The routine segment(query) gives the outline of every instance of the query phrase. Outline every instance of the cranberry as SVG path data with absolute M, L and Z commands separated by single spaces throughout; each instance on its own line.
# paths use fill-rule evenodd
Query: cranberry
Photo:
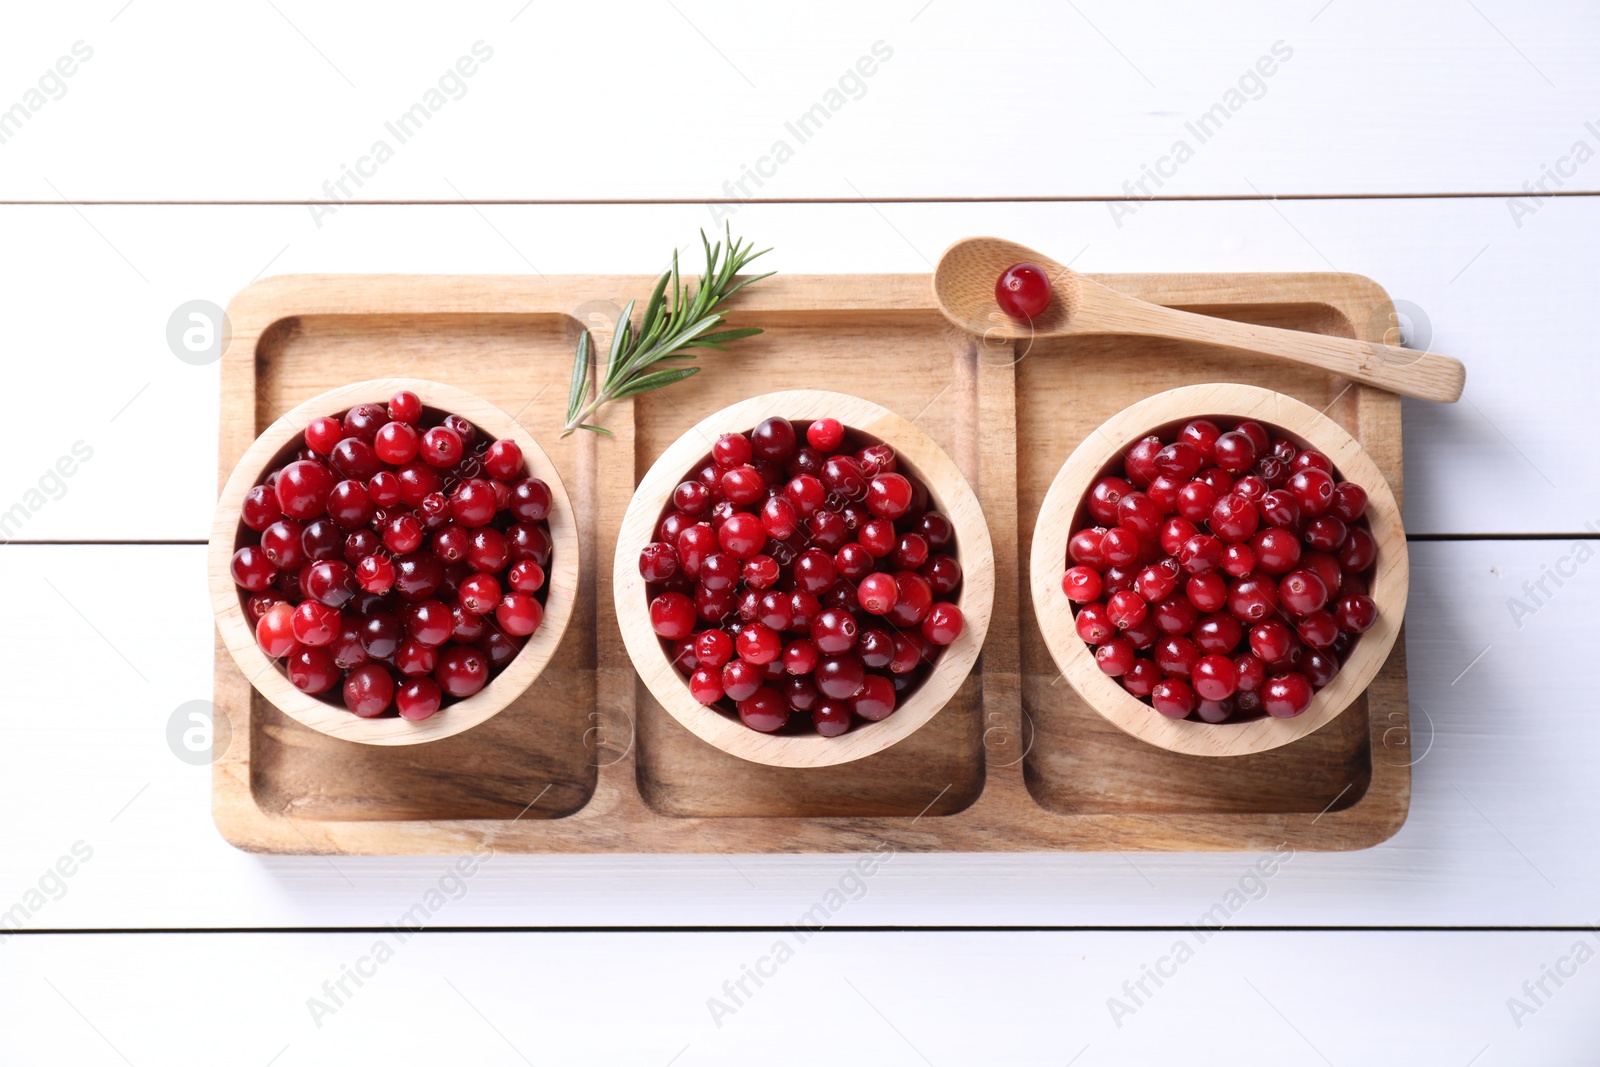
M 1315 517 L 1324 513 L 1332 505 L 1336 483 L 1330 473 L 1314 467 L 1308 467 L 1294 473 L 1286 484 L 1287 491 L 1293 495 L 1305 517 Z
M 495 573 L 506 567 L 510 557 L 508 542 L 502 533 L 490 527 L 484 527 L 471 532 L 467 556 L 468 562 L 477 570 L 488 573 Z
M 1348 481 L 1336 483 L 1333 501 L 1330 507 L 1330 512 L 1346 523 L 1354 523 L 1364 515 L 1368 501 L 1368 495 L 1362 487 Z
M 838 700 L 828 700 L 815 703 L 811 710 L 813 726 L 818 734 L 825 737 L 840 736 L 849 730 L 852 724 L 852 714 L 850 706 L 847 702 Z M 795 706 L 792 693 L 790 699 L 791 706 Z M 796 706 L 795 710 L 806 710 Z
M 1140 658 L 1135 660 L 1131 667 L 1121 675 L 1121 682 L 1127 691 L 1137 697 L 1146 697 L 1151 695 L 1155 686 L 1161 679 L 1162 673 L 1152 660 Z
M 241 505 L 241 520 L 250 530 L 262 531 L 282 518 L 283 513 L 274 490 L 264 485 L 257 485 L 248 491 Z
M 895 711 L 897 699 L 895 687 L 888 677 L 877 674 L 867 674 L 864 679 L 861 689 L 849 700 L 850 709 L 862 719 L 871 722 L 882 721 Z
M 1255 503 L 1236 491 L 1220 499 L 1214 506 L 1209 520 L 1211 529 L 1216 536 L 1227 542 L 1239 542 L 1248 539 L 1258 528 L 1260 515 Z
M 1290 654 L 1294 641 L 1294 637 L 1285 625 L 1274 620 L 1268 620 L 1259 623 L 1252 627 L 1249 633 L 1250 650 L 1264 662 L 1269 663 L 1279 661 Z
M 1371 567 L 1376 557 L 1376 543 L 1369 531 L 1361 527 L 1349 528 L 1347 537 L 1336 558 L 1339 567 L 1352 573 L 1359 573 Z
M 466 612 L 475 616 L 481 616 L 494 609 L 501 593 L 500 584 L 492 574 L 476 573 L 463 580 L 458 589 L 460 607 Z
M 255 631 L 258 643 L 264 653 L 270 658 L 277 659 L 288 655 L 298 644 L 292 628 L 293 607 L 286 602 L 280 602 L 267 610 L 257 622 Z
M 422 405 L 420 399 L 415 393 L 408 391 L 400 391 L 393 395 L 388 403 L 386 411 L 389 418 L 395 421 L 415 424 L 422 416 Z
M 929 583 L 935 597 L 951 597 L 959 588 L 963 579 L 962 569 L 955 557 L 947 554 L 932 556 L 919 572 Z
M 523 469 L 523 455 L 520 447 L 515 441 L 508 439 L 500 439 L 492 443 L 484 453 L 484 466 L 486 471 L 492 478 L 502 481 L 509 481 L 521 474 Z
M 1328 599 L 1328 589 L 1319 577 L 1310 570 L 1301 569 L 1289 572 L 1279 583 L 1278 592 L 1279 603 L 1292 614 L 1298 616 L 1308 615 L 1321 609 Z
M 721 680 L 727 697 L 737 702 L 746 699 L 759 689 L 764 678 L 764 673 L 761 667 L 742 659 L 732 659 L 722 669 Z
M 332 643 L 339 634 L 341 627 L 341 617 L 338 610 L 314 600 L 308 600 L 301 603 L 295 608 L 291 618 L 291 628 L 296 640 L 306 646 L 319 647 Z
M 1360 594 L 1346 595 L 1338 601 L 1335 614 L 1338 624 L 1343 630 L 1353 633 L 1363 633 L 1374 625 L 1377 615 L 1377 608 L 1375 603 L 1370 597 Z
M 1002 312 L 1015 319 L 1034 319 L 1049 306 L 1051 298 L 1051 286 L 1047 273 L 1039 266 L 1032 263 L 1017 263 L 1006 269 L 997 280 L 995 290 L 996 301 Z
M 1183 719 L 1193 712 L 1196 706 L 1196 695 L 1187 683 L 1175 678 L 1167 678 L 1155 684 L 1151 692 L 1152 706 L 1163 716 L 1174 719 Z
M 484 479 L 469 479 L 458 486 L 449 498 L 451 517 L 463 527 L 473 528 L 485 525 L 493 518 L 498 508 L 492 484 Z
M 1328 649 L 1340 634 L 1338 624 L 1333 614 L 1325 610 L 1317 610 L 1298 620 L 1296 630 L 1301 640 L 1314 649 Z
M 1155 645 L 1155 661 L 1160 668 L 1169 675 L 1189 676 L 1200 658 L 1200 652 L 1190 639 L 1180 636 L 1166 636 Z
M 1132 644 L 1124 638 L 1117 637 L 1100 644 L 1094 651 L 1094 657 L 1097 665 L 1104 674 L 1115 677 L 1123 675 L 1133 667 L 1135 660 L 1135 652 Z
M 323 416 L 311 419 L 303 433 L 307 447 L 315 454 L 321 456 L 329 455 L 337 443 L 346 436 L 342 423 L 338 419 Z
M 311 564 L 302 583 L 308 596 L 324 605 L 333 608 L 343 607 L 359 590 L 352 568 L 341 560 L 335 561 L 321 561 Z
M 859 692 L 865 677 L 865 668 L 858 656 L 847 655 L 822 657 L 814 673 L 817 686 L 824 695 L 837 699 L 847 699 Z
M 1297 672 L 1289 672 L 1268 677 L 1261 688 L 1261 703 L 1268 714 L 1274 717 L 1292 717 L 1303 713 L 1310 705 L 1313 693 L 1310 683 L 1306 676 Z
M 1237 687 L 1240 692 L 1257 690 L 1263 683 L 1266 675 L 1264 662 L 1252 652 L 1246 652 L 1236 656 L 1234 660 L 1238 680 Z
M 374 439 L 372 448 L 378 460 L 396 466 L 401 466 L 414 460 L 419 453 L 420 436 L 413 425 L 401 422 L 389 422 L 380 427 Z
M 769 687 L 761 686 L 754 693 L 736 703 L 741 721 L 752 729 L 766 733 L 776 732 L 786 725 L 790 712 L 787 702 L 777 691 Z
M 1345 543 L 1347 532 L 1345 524 L 1335 516 L 1325 515 L 1314 519 L 1306 525 L 1304 539 L 1311 548 L 1326 552 L 1335 552 Z
M 343 699 L 346 707 L 356 715 L 366 718 L 376 717 L 388 709 L 393 699 L 394 691 L 393 678 L 384 667 L 376 665 L 359 666 L 346 676 L 343 687 Z
M 271 587 L 278 575 L 278 568 L 260 546 L 247 545 L 235 551 L 230 564 L 231 577 L 237 585 L 250 592 L 261 592 Z
M 294 686 L 304 692 L 315 695 L 325 692 L 338 683 L 341 673 L 329 652 L 324 648 L 302 646 L 291 652 L 287 661 L 287 676 Z
M 1199 419 L 1187 423 L 1178 433 L 1178 441 L 1189 444 L 1200 453 L 1203 463 L 1214 463 L 1215 445 L 1221 434 L 1220 428 L 1211 420 Z
M 943 646 L 949 645 L 959 637 L 964 627 L 964 618 L 960 610 L 954 603 L 940 602 L 934 604 L 923 621 L 921 628 L 922 635 L 934 645 Z
M 1097 644 L 1109 639 L 1115 634 L 1118 628 L 1111 620 L 1109 613 L 1103 604 L 1091 603 L 1084 606 L 1077 614 L 1075 620 L 1075 627 L 1080 636 L 1086 643 Z
M 835 451 L 843 444 L 844 430 L 842 425 L 837 419 L 823 418 L 814 421 L 807 427 L 806 438 L 811 447 L 823 453 L 830 453 Z
M 421 721 L 430 717 L 439 710 L 442 700 L 442 694 L 438 685 L 431 678 L 421 677 L 411 679 L 400 685 L 395 694 L 394 704 L 401 717 L 411 721 Z
M 641 550 L 639 566 L 641 576 L 649 582 L 658 583 L 667 581 L 675 576 L 678 570 L 678 555 L 672 546 L 661 542 L 653 542 Z
M 1270 527 L 1256 534 L 1250 541 L 1250 547 L 1254 554 L 1257 566 L 1265 573 L 1275 575 L 1287 573 L 1300 562 L 1302 552 L 1299 541 L 1290 531 L 1277 527 Z
M 1214 462 L 1218 468 L 1231 474 L 1241 473 L 1252 468 L 1257 460 L 1258 446 L 1249 435 L 1237 429 L 1220 435 L 1214 444 Z
M 1183 634 L 1190 632 L 1198 617 L 1198 612 L 1194 605 L 1185 597 L 1174 596 L 1155 604 L 1149 615 L 1164 634 Z
M 1099 599 L 1102 591 L 1102 577 L 1100 572 L 1094 568 L 1082 565 L 1076 565 L 1067 570 L 1063 579 L 1063 589 L 1069 599 L 1075 603 L 1088 603 Z
M 314 461 L 300 460 L 290 463 L 280 470 L 273 487 L 279 507 L 286 517 L 302 521 L 315 518 L 323 514 L 335 480 L 328 468 Z
M 1191 631 L 1191 639 L 1200 651 L 1207 654 L 1232 652 L 1239 644 L 1243 635 L 1242 627 L 1238 620 L 1229 614 L 1214 613 L 1206 616 L 1198 621 Z
M 1236 581 L 1229 589 L 1228 608 L 1232 614 L 1243 621 L 1256 622 L 1266 618 L 1277 608 L 1277 596 L 1275 584 L 1268 579 L 1250 575 Z
M 1243 577 L 1256 568 L 1256 559 L 1253 549 L 1243 544 L 1231 544 L 1226 546 L 1221 566 L 1223 571 L 1231 577 Z
M 1192 671 L 1192 686 L 1196 694 L 1204 700 L 1220 702 L 1231 697 L 1236 690 L 1238 678 L 1235 664 L 1228 656 L 1221 654 L 1210 654 L 1199 658 Z
M 734 641 L 735 647 L 740 658 L 750 663 L 760 666 L 768 664 L 779 658 L 782 652 L 782 642 L 778 634 L 771 629 L 758 622 L 749 624 L 741 629 Z M 853 619 L 851 625 L 853 630 Z
M 695 612 L 693 602 L 681 593 L 666 593 L 657 597 L 651 602 L 649 610 L 652 627 L 659 636 L 671 639 L 680 639 L 688 636 L 694 629 Z
M 489 665 L 485 654 L 474 646 L 451 644 L 440 651 L 433 677 L 444 694 L 460 698 L 468 697 L 482 690 L 488 681 Z
M 716 539 L 723 549 L 741 560 L 747 559 L 757 554 L 765 543 L 767 538 L 761 521 L 757 516 L 742 512 L 729 517 L 716 532 Z
M 821 474 L 821 482 L 829 492 L 838 494 L 849 499 L 860 499 L 866 495 L 868 488 L 867 478 L 860 465 L 853 457 L 842 455 L 836 455 L 828 458 L 824 463 Z
M 1225 608 L 1227 599 L 1227 583 L 1221 575 L 1214 571 L 1192 576 L 1188 579 L 1185 588 L 1186 595 L 1189 601 L 1197 610 L 1205 612 L 1214 612 Z
M 774 417 L 763 421 L 752 431 L 749 438 L 753 455 L 757 458 L 780 461 L 786 459 L 796 450 L 796 434 L 793 426 L 786 418 Z
M 427 430 L 422 436 L 419 449 L 420 458 L 431 467 L 440 468 L 454 467 L 462 458 L 464 447 L 460 436 L 453 430 L 441 425 Z
M 1181 567 L 1191 575 L 1197 575 L 1211 570 L 1221 564 L 1224 551 L 1222 543 L 1215 537 L 1205 534 L 1195 534 L 1184 541 L 1177 550 L 1176 556 Z
M 862 579 L 857 589 L 857 598 L 862 609 L 872 615 L 886 615 L 896 606 L 898 595 L 898 586 L 893 576 L 886 573 L 873 573 Z
M 381 460 L 370 443 L 357 437 L 347 437 L 336 444 L 329 457 L 328 464 L 342 478 L 364 481 L 374 476 L 381 468 Z

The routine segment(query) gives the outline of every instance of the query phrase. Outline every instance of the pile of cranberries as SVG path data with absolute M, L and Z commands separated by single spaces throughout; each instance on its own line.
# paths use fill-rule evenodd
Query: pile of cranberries
M 337 696 L 358 717 L 376 717 L 393 708 L 406 720 L 427 720 L 447 700 L 470 697 L 511 661 L 543 619 L 546 573 L 552 549 L 547 521 L 552 496 L 545 482 L 527 475 L 520 448 L 512 439 L 493 440 L 466 419 L 425 409 L 415 393 L 399 392 L 385 406 L 362 403 L 338 417 L 319 417 L 307 425 L 301 450 L 247 493 L 243 503 L 241 541 L 230 566 L 263 652 L 284 664 L 290 682 L 305 693 Z
M 1364 519 L 1368 496 L 1360 486 L 1342 480 L 1325 454 L 1273 435 L 1258 422 L 1244 421 L 1225 432 L 1212 420 L 1196 419 L 1173 435 L 1144 437 L 1125 454 L 1122 476 L 1106 474 L 1093 485 L 1083 505 L 1092 523 L 1071 533 L 1062 589 L 1076 607 L 1076 631 L 1092 648 L 1099 668 L 1166 717 L 1216 723 L 1268 715 L 1288 718 L 1305 712 L 1315 692 L 1334 678 L 1356 640 L 1378 617 L 1367 586 L 1377 547 Z
M 772 417 L 747 434 L 725 434 L 689 478 L 678 485 L 638 566 L 648 584 L 650 623 L 697 701 L 736 714 L 751 729 L 841 735 L 860 720 L 881 721 L 926 677 L 941 649 L 959 637 L 965 620 L 954 599 L 963 581 L 950 520 L 930 507 L 926 487 L 900 467 L 893 447 L 858 436 L 832 417 L 800 424 Z

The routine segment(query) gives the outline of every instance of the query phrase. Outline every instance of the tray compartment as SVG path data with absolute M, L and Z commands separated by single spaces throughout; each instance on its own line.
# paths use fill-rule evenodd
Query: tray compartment
M 1122 732 L 1087 705 L 1059 674 L 1033 618 L 1032 598 L 1023 596 L 1021 638 L 1024 712 L 1033 737 L 1024 766 L 1029 791 L 1042 806 L 1067 814 L 1249 813 L 1265 810 L 1319 813 L 1330 805 L 1350 806 L 1364 796 L 1371 779 L 1370 724 L 1365 695 L 1321 731 L 1291 745 L 1261 754 L 1224 759 L 1189 756 L 1159 749 Z M 1346 380 L 1287 362 L 1222 353 L 1191 343 L 1111 337 L 1053 339 L 1034 343 L 1016 366 L 1017 434 L 1028 446 L 1018 450 L 1018 477 L 1020 560 L 1031 558 L 1032 521 L 1058 469 L 1075 447 L 1109 417 L 1139 399 L 1179 386 L 1209 381 L 1244 381 L 1290 395 L 1327 412 L 1359 437 L 1358 406 L 1342 403 L 1353 391 Z M 1185 308 L 1283 328 L 1353 336 L 1353 326 L 1341 312 L 1325 304 Z
M 304 314 L 277 319 L 264 332 L 257 349 L 253 436 L 302 399 L 363 377 L 394 374 L 446 381 L 483 396 L 515 417 L 539 439 L 571 488 L 584 546 L 584 575 L 579 604 L 562 646 L 536 685 L 498 716 L 475 730 L 423 746 L 378 747 L 341 741 L 298 724 L 251 690 L 251 791 L 263 809 L 317 820 L 552 819 L 580 810 L 594 792 L 596 769 L 589 729 L 596 701 L 595 656 L 593 441 L 556 436 L 564 411 L 576 323 L 562 314 Z
M 836 312 L 793 313 L 763 318 L 764 333 L 702 359 L 716 361 L 715 373 L 701 374 L 668 391 L 644 394 L 635 405 L 635 481 L 642 477 L 658 455 L 704 417 L 757 391 L 824 387 L 858 395 L 890 408 L 921 427 L 956 461 L 969 481 L 977 484 L 978 431 L 976 381 L 960 349 L 951 345 L 944 320 L 932 311 L 891 315 L 865 311 L 841 316 Z M 638 788 L 651 809 L 671 816 L 906 816 L 951 814 L 968 806 L 983 788 L 981 665 L 952 699 L 925 727 L 883 753 L 834 767 L 800 770 L 757 765 L 720 751 L 684 730 L 637 680 L 634 687 L 638 721 Z

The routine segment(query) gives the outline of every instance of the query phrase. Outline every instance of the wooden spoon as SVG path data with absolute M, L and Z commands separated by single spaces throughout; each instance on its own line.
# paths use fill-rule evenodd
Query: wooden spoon
M 1458 400 L 1464 387 L 1464 365 L 1448 356 L 1387 345 L 1226 320 L 1156 305 L 1110 289 L 1023 245 L 993 237 L 974 237 L 955 242 L 942 255 L 933 276 L 934 295 L 942 314 L 957 327 L 976 333 L 1010 339 L 1117 334 L 1184 340 L 1274 356 L 1309 365 L 1406 396 L 1446 403 Z M 1031 321 L 1014 319 L 1001 312 L 995 300 L 995 284 L 1006 269 L 1022 261 L 1039 265 L 1051 279 L 1052 299 L 1045 311 Z

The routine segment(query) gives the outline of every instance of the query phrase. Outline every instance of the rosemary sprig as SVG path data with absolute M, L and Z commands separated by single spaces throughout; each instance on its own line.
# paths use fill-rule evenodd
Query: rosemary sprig
M 735 280 L 740 270 L 768 250 L 752 253 L 753 244 L 736 242 L 728 230 L 726 256 L 722 242 L 712 246 L 701 231 L 707 267 L 692 295 L 680 279 L 676 250 L 669 270 L 660 277 L 636 329 L 632 321 L 633 300 L 622 311 L 596 392 L 591 387 L 592 340 L 586 329 L 579 338 L 573 368 L 564 437 L 579 429 L 610 435 L 610 431 L 592 422 L 595 412 L 607 403 L 670 385 L 698 373 L 701 366 L 681 366 L 681 361 L 696 359 L 695 348 L 725 350 L 726 343 L 763 332 L 760 328 L 720 329 L 726 321 L 719 307 L 743 287 L 770 276 L 773 272 Z

